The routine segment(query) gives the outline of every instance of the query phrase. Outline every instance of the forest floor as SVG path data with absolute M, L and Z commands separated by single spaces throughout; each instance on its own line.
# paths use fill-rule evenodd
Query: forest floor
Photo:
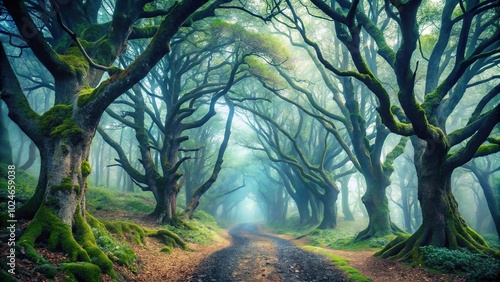
M 355 250 L 351 251 L 347 250 L 340 250 L 324 248 L 321 248 L 322 252 L 330 253 L 343 258 L 347 261 L 348 265 L 358 270 L 363 275 L 375 282 L 416 281 L 451 281 L 455 282 L 468 281 L 463 277 L 451 274 L 443 274 L 433 273 L 423 267 L 415 266 L 411 266 L 395 260 L 389 260 L 380 258 L 373 256 L 376 251 L 374 250 Z M 289 240 L 298 246 L 308 246 L 310 243 L 306 238 L 296 239 L 290 236 L 282 235 L 276 235 L 282 238 Z
M 133 272 L 126 267 L 115 265 L 115 269 L 120 275 L 122 281 L 167 281 L 172 282 L 179 281 L 199 282 L 250 281 L 275 282 L 302 281 L 306 282 L 323 281 L 350 281 L 342 271 L 324 256 L 305 251 L 301 248 L 309 245 L 308 240 L 304 238 L 297 240 L 290 236 L 269 234 L 256 226 L 247 224 L 237 226 L 228 231 L 220 229 L 210 244 L 202 244 L 188 243 L 189 251 L 174 248 L 169 255 L 160 251 L 163 245 L 153 238 L 145 238 L 145 244 L 141 246 L 130 244 L 137 256 L 137 269 Z M 345 258 L 350 266 L 354 267 L 363 275 L 376 282 L 413 281 L 466 281 L 463 277 L 447 274 L 440 274 L 432 273 L 421 267 L 411 267 L 396 261 L 382 259 L 373 256 L 374 251 L 368 251 L 358 250 L 354 251 L 321 249 L 323 253 L 327 252 Z M 49 281 L 39 274 L 33 271 L 34 266 L 25 260 L 17 265 L 20 275 L 16 275 L 20 281 Z M 61 253 L 51 253 L 44 249 L 38 249 L 39 252 L 54 263 L 66 259 Z M 65 279 L 64 275 L 57 275 L 53 281 L 61 281 Z M 152 223 L 142 221 L 142 225 L 146 227 L 153 227 Z M 101 281 L 113 281 L 110 277 L 104 275 Z M 111 218 L 120 216 L 116 215 Z

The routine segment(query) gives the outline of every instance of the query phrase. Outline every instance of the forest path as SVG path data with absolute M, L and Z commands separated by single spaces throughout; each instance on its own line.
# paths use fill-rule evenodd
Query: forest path
M 288 241 L 275 236 L 262 233 L 255 224 L 241 224 L 231 229 L 229 233 L 233 238 L 233 244 L 213 254 L 204 260 L 197 269 L 196 273 L 190 281 L 195 282 L 201 281 L 205 282 L 214 281 L 220 282 L 231 281 L 281 281 L 285 282 L 302 281 L 349 281 L 343 273 L 331 262 L 322 256 L 301 250 Z

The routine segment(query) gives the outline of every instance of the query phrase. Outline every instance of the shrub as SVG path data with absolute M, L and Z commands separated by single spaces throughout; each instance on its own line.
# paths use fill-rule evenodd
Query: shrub
M 483 254 L 473 253 L 464 248 L 460 248 L 455 250 L 430 246 L 420 247 L 420 249 L 424 257 L 424 266 L 448 273 L 466 273 L 469 278 L 473 280 L 488 281 L 498 281 L 500 270 L 500 261 L 488 255 Z

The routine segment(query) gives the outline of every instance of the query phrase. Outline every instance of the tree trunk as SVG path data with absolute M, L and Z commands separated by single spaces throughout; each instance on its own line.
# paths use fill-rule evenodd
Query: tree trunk
M 345 179 L 347 180 L 342 180 L 341 183 L 341 193 L 342 207 L 342 211 L 344 216 L 344 220 L 347 221 L 354 221 L 354 217 L 350 209 L 349 202 L 349 188 L 348 186 L 349 178 Z
M 177 197 L 179 190 L 176 182 L 172 183 L 172 181 L 167 181 L 167 185 L 157 184 L 156 186 L 150 187 L 153 192 L 156 201 L 156 205 L 154 211 L 149 215 L 159 224 L 168 224 L 175 225 L 179 223 L 179 220 L 176 216 L 176 207 Z
M 36 154 L 37 148 L 35 143 L 33 142 L 31 142 L 29 146 L 28 153 L 28 158 L 26 162 L 19 168 L 22 170 L 28 170 L 34 163 L 36 159 Z
M 34 250 L 35 242 L 42 238 L 48 238 L 47 249 L 52 250 L 60 248 L 69 255 L 69 261 L 78 261 L 91 262 L 99 266 L 102 271 L 116 277 L 111 260 L 98 248 L 91 230 L 85 219 L 85 196 L 87 189 L 87 178 L 90 173 L 90 166 L 88 159 L 90 143 L 95 131 L 89 130 L 85 131 L 81 129 L 77 131 L 78 138 L 68 137 L 64 135 L 45 139 L 42 154 L 42 173 L 45 173 L 45 181 L 41 178 L 35 195 L 44 190 L 43 200 L 36 209 L 36 214 L 19 240 L 19 246 L 24 250 L 28 259 L 38 264 L 45 260 Z M 46 183 L 45 187 L 41 187 L 42 183 Z M 37 197 L 33 197 L 31 201 Z
M 318 227 L 318 229 L 332 229 L 336 227 L 337 223 L 337 219 L 336 202 L 338 197 L 338 193 L 335 191 L 330 190 L 326 190 L 324 195 L 320 198 L 323 204 L 323 218 L 321 223 Z
M 413 231 L 412 226 L 411 211 L 411 207 L 409 201 L 409 187 L 404 185 L 404 181 L 400 181 L 400 186 L 402 203 L 405 228 L 408 233 L 412 233 Z
M 316 199 L 316 197 L 309 192 L 308 193 L 310 194 L 309 199 L 310 213 L 310 217 L 308 223 L 307 221 L 307 225 L 317 225 L 320 221 L 320 214 L 321 204 L 320 200 Z
M 494 222 L 497 233 L 500 239 L 500 212 L 498 203 L 492 185 L 489 183 L 487 175 L 478 171 L 475 175 L 477 177 L 484 194 L 488 207 Z
M 429 245 L 437 247 L 444 247 L 452 249 L 463 247 L 478 252 L 482 252 L 489 249 L 482 237 L 466 225 L 458 210 L 458 205 L 452 193 L 451 184 L 451 177 L 452 171 L 447 170 L 443 165 L 444 156 L 447 154 L 447 150 L 436 147 L 426 146 L 425 150 L 418 147 L 415 150 L 417 162 L 416 163 L 418 182 L 418 196 L 422 211 L 422 224 L 418 230 L 411 236 L 405 239 L 399 237 L 390 243 L 382 250 L 376 254 L 386 258 L 396 258 L 406 260 L 418 261 L 421 257 L 419 247 Z
M 298 210 L 299 216 L 299 225 L 303 225 L 308 224 L 311 218 L 310 215 L 308 206 L 309 204 L 309 200 L 301 197 L 297 197 L 295 198 L 294 199 Z
M 388 204 L 388 200 L 386 196 L 386 188 L 387 186 L 385 181 L 367 181 L 367 188 L 366 192 L 362 197 L 362 201 L 368 214 L 369 220 L 368 227 L 357 235 L 356 240 L 365 240 L 376 237 L 381 237 L 392 234 L 396 232 L 403 232 L 390 221 L 390 213 Z

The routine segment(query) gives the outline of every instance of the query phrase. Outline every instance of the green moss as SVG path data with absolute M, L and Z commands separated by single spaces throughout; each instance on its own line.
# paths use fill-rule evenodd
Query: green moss
M 46 206 L 55 210 L 59 209 L 61 207 L 60 202 L 56 197 L 52 196 L 48 196 L 45 201 Z
M 58 191 L 65 192 L 70 192 L 75 188 L 73 184 L 71 179 L 69 178 L 64 178 L 60 184 L 58 185 L 53 185 L 51 188 L 51 193 L 53 194 Z M 78 185 L 74 185 L 77 186 L 79 190 L 79 187 Z
M 72 105 L 59 104 L 54 106 L 46 112 L 41 116 L 41 124 L 42 134 L 47 136 L 51 135 L 53 129 L 60 125 L 67 119 L 71 118 L 72 110 Z
M 123 71 L 124 70 L 118 67 L 112 66 L 108 71 L 109 76 L 118 75 L 122 73 Z
M 38 266 L 33 270 L 36 272 L 42 273 L 45 277 L 52 279 L 56 276 L 57 269 L 51 264 L 43 264 Z
M 61 136 L 64 140 L 68 140 L 71 144 L 77 144 L 82 138 L 82 134 L 83 132 L 81 128 L 76 124 L 72 118 L 67 118 L 59 125 L 52 130 L 51 135 L 52 137 L 56 137 Z
M 91 262 L 96 265 L 105 273 L 109 274 L 113 277 L 117 277 L 113 269 L 113 263 L 103 251 L 97 247 L 96 241 L 94 237 L 93 233 L 89 225 L 81 215 L 79 211 L 77 211 L 74 218 L 75 238 L 87 252 L 91 259 Z
M 317 253 L 329 258 L 334 264 L 346 274 L 351 281 L 360 281 L 358 282 L 372 281 L 371 279 L 363 275 L 356 269 L 352 267 L 348 264 L 346 259 L 331 253 L 326 250 L 322 248 L 310 246 L 304 246 L 303 249 L 309 251 Z
M 114 47 L 111 43 L 111 41 L 106 37 L 102 37 L 104 38 L 101 38 L 97 41 L 89 48 L 89 52 L 94 55 L 93 58 L 94 58 L 94 62 L 98 64 L 105 65 L 105 66 L 111 64 L 114 60 L 116 56 L 115 48 Z
M 26 256 L 31 261 L 35 263 L 42 264 L 49 263 L 45 259 L 38 254 L 34 249 L 35 241 L 44 234 L 48 235 L 47 249 L 54 250 L 61 249 L 68 254 L 69 259 L 72 261 L 81 261 L 90 262 L 90 258 L 87 253 L 74 239 L 70 226 L 66 224 L 51 210 L 43 202 L 38 211 L 26 230 L 19 240 L 19 246 L 25 249 Z
M 82 107 L 89 101 L 94 98 L 94 94 L 95 88 L 83 88 L 78 94 L 78 99 L 77 103 L 78 107 Z
M 99 24 L 95 24 L 88 27 L 84 30 L 83 31 L 81 37 L 90 42 L 92 42 L 96 41 L 100 39 L 107 34 L 110 27 L 110 23 L 108 21 L 107 23 Z
M 177 247 L 181 248 L 185 250 L 188 250 L 188 246 L 186 244 L 178 235 L 173 232 L 169 230 L 163 229 L 159 229 L 161 230 L 152 231 L 147 234 L 148 237 L 154 237 L 160 240 L 165 246 L 172 247 Z
M 71 116 L 73 109 L 71 105 L 59 104 L 54 106 L 49 110 L 42 115 L 41 120 L 41 125 L 42 133 L 46 136 L 57 137 L 61 137 L 65 139 L 70 141 L 72 144 L 76 144 L 81 139 L 82 131 L 80 127 L 75 123 Z
M 160 251 L 164 253 L 170 254 L 173 248 L 170 246 L 164 246 Z
M 86 76 L 89 70 L 89 64 L 87 60 L 86 60 L 77 46 L 73 45 L 69 47 L 64 55 L 60 55 L 61 60 L 62 60 L 68 64 L 73 72 L 77 74 L 82 76 Z M 80 42 L 84 48 L 88 46 L 88 42 L 84 41 L 85 40 L 80 40 Z
M 60 268 L 62 272 L 69 276 L 73 281 L 86 282 L 93 282 L 100 281 L 101 271 L 99 267 L 93 264 L 89 263 L 81 262 L 76 263 L 67 263 L 61 264 Z
M 133 250 L 117 242 L 110 234 L 107 230 L 104 224 L 89 214 L 86 214 L 88 224 L 92 227 L 92 231 L 97 244 L 102 251 L 107 255 L 109 259 L 116 262 L 121 265 L 124 265 L 128 267 L 133 270 L 134 268 L 133 264 L 137 258 Z
M 143 238 L 147 235 L 144 229 L 136 224 L 127 222 L 104 222 L 106 229 L 110 232 L 118 235 L 119 237 L 129 239 L 133 242 L 139 245 L 143 245 Z
M 86 177 L 91 174 L 91 169 L 90 162 L 86 161 L 83 161 L 81 167 L 81 171 L 83 176 Z

